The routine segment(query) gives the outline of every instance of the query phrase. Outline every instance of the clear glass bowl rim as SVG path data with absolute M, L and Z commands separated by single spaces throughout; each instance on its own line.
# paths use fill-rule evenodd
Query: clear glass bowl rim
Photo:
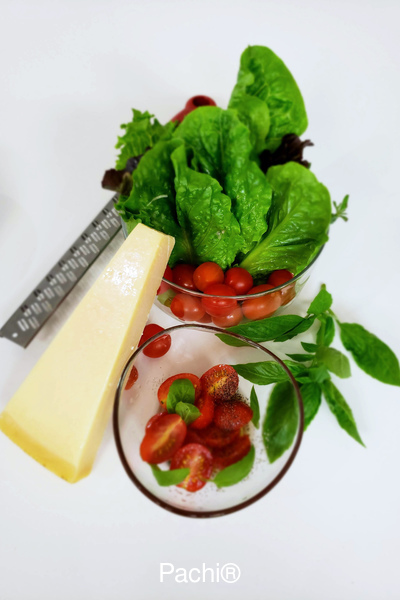
M 299 387 L 294 377 L 283 361 L 267 348 L 243 336 L 211 326 L 198 324 L 183 324 L 168 328 L 156 334 L 135 350 L 129 358 L 123 370 L 116 389 L 113 411 L 113 431 L 118 454 L 124 468 L 128 476 L 135 485 L 149 500 L 168 511 L 181 516 L 196 518 L 208 518 L 228 515 L 248 507 L 263 497 L 276 486 L 290 468 L 298 452 L 302 440 L 304 425 L 304 411 L 302 399 Z M 137 479 L 126 458 L 120 436 L 118 419 L 120 399 L 124 388 L 123 386 L 125 378 L 138 354 L 159 337 L 168 333 L 183 329 L 191 329 L 226 335 L 244 342 L 256 349 L 261 350 L 279 364 L 286 372 L 294 388 L 299 408 L 299 426 L 295 441 L 292 447 L 290 455 L 281 470 L 267 486 L 250 498 L 234 506 L 224 509 L 205 511 L 186 510 L 170 505 L 163 500 L 154 495 Z

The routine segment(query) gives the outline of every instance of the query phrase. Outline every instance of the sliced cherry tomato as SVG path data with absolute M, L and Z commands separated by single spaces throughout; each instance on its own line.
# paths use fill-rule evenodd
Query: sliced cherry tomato
M 151 464 L 158 464 L 171 459 L 178 449 L 181 447 L 186 436 L 187 428 L 185 423 L 179 415 L 173 414 L 163 413 L 146 428 L 145 434 L 140 447 L 140 454 L 142 459 Z
M 195 389 L 195 402 L 200 398 L 201 394 L 201 386 L 200 379 L 196 375 L 189 373 L 181 373 L 170 377 L 163 382 L 160 386 L 157 393 L 158 399 L 161 405 L 166 409 L 166 402 L 169 390 L 170 387 L 175 380 L 180 379 L 189 379 L 192 383 Z
M 164 281 L 162 281 L 157 291 L 157 295 L 164 293 L 169 290 L 171 286 L 167 283 Z M 171 267 L 167 266 L 165 270 L 163 278 L 168 280 L 168 281 L 172 282 L 173 274 L 172 276 L 172 271 Z
M 246 456 L 250 450 L 251 446 L 249 435 L 241 435 L 230 444 L 222 448 L 216 448 L 212 450 L 213 460 L 213 468 L 216 470 L 221 470 L 237 462 Z
M 207 287 L 212 284 L 222 284 L 224 281 L 224 273 L 221 267 L 217 264 L 213 262 L 205 262 L 195 269 L 193 276 L 193 280 L 195 285 L 197 289 L 204 292 Z
M 214 297 L 203 297 L 201 301 L 206 312 L 212 316 L 224 316 L 230 314 L 237 305 L 237 302 L 235 298 L 230 298 L 230 296 L 235 296 L 235 290 L 224 284 L 211 284 L 204 291 L 204 293 Z M 229 296 L 224 298 L 220 296 Z
M 200 438 L 205 446 L 211 448 L 221 448 L 226 446 L 234 441 L 239 435 L 239 431 L 231 431 L 223 430 L 216 425 L 215 423 L 211 423 L 209 426 L 201 430 L 197 430 L 196 433 Z
M 158 358 L 165 355 L 170 348 L 171 344 L 171 336 L 167 334 L 160 337 L 143 350 L 143 354 L 151 358 Z M 150 337 L 159 333 L 165 329 L 156 324 L 148 324 L 144 329 L 143 333 L 139 342 L 139 346 L 143 345 Z
M 224 328 L 233 326 L 237 325 L 242 321 L 243 317 L 243 313 L 241 307 L 237 306 L 231 313 L 225 316 L 213 317 L 212 320 L 214 324 L 218 327 Z
M 244 300 L 242 307 L 244 316 L 250 320 L 256 320 L 268 317 L 274 313 L 281 305 L 281 296 L 279 292 L 273 292 L 256 298 Z M 255 287 L 250 290 L 248 294 L 249 295 L 255 294 L 273 289 L 273 286 L 269 284 L 264 284 Z
M 199 321 L 205 316 L 205 310 L 200 299 L 194 296 L 183 293 L 178 293 L 173 299 L 170 307 L 173 314 L 180 319 L 184 321 Z
M 233 267 L 226 272 L 225 277 L 225 284 L 234 289 L 236 295 L 246 295 L 253 286 L 253 278 L 247 270 L 240 267 Z
M 226 431 L 237 431 L 250 422 L 253 417 L 253 412 L 250 406 L 239 400 L 234 399 L 232 400 L 228 400 L 217 405 L 214 412 L 214 421 L 217 426 Z
M 137 368 L 133 365 L 130 372 L 127 382 L 125 386 L 125 390 L 127 390 L 131 389 L 135 382 L 137 381 L 138 377 L 138 372 Z
M 229 365 L 216 365 L 204 373 L 200 379 L 203 393 L 209 394 L 216 402 L 226 400 L 232 397 L 237 391 L 239 383 L 239 378 L 237 373 L 234 368 Z
M 196 430 L 189 427 L 187 430 L 187 434 L 183 445 L 194 443 L 205 445 L 201 435 L 201 430 Z
M 190 492 L 195 492 L 202 488 L 207 482 L 211 476 L 213 460 L 210 450 L 200 444 L 193 443 L 183 446 L 174 456 L 171 461 L 170 469 L 190 468 L 190 474 L 178 486 L 183 488 Z
M 194 265 L 184 264 L 177 264 L 172 270 L 172 281 L 178 285 L 187 289 L 196 291 L 196 287 L 193 280 L 193 275 L 196 268 Z
M 162 413 L 157 413 L 150 418 L 146 425 L 145 429 L 147 430 L 151 428 L 153 424 L 154 423 L 164 414 Z
M 295 276 L 287 270 L 277 270 L 272 272 L 268 278 L 268 283 L 275 287 L 286 283 L 291 280 Z M 293 284 L 280 290 L 280 292 L 282 299 L 282 305 L 288 304 L 295 296 L 295 288 Z
M 195 406 L 200 410 L 201 414 L 196 420 L 191 423 L 190 427 L 196 429 L 203 429 L 209 425 L 212 422 L 214 414 L 214 402 L 211 396 L 205 393 L 204 392 L 195 402 Z

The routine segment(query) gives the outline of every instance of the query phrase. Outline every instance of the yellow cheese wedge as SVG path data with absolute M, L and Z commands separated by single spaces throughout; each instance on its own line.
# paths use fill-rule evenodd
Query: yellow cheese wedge
M 129 356 L 138 343 L 174 244 L 174 239 L 139 223 L 127 238 L 108 266 L 86 295 L 0 415 L 0 429 L 26 452 L 44 466 L 69 482 L 75 482 L 89 474 L 112 410 L 113 399 L 121 372 Z

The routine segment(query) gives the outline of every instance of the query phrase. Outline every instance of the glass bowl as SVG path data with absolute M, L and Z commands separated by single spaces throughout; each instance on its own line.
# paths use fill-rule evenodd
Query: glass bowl
M 301 291 L 309 279 L 311 271 L 322 251 L 324 246 L 322 246 L 309 264 L 301 272 L 285 283 L 263 292 L 255 294 L 240 296 L 211 296 L 200 291 L 193 291 L 172 282 L 164 278 L 156 296 L 155 303 L 161 310 L 178 321 L 205 324 L 213 324 L 223 329 L 246 322 L 278 315 L 291 304 Z M 204 307 L 205 298 L 212 298 L 223 304 L 225 299 L 229 304 L 234 304 L 231 308 L 221 309 L 224 314 L 217 316 L 211 316 Z M 181 302 L 180 312 L 171 310 L 172 301 L 177 294 Z M 127 236 L 126 223 L 121 219 L 124 236 Z M 259 286 L 266 281 L 254 283 Z M 252 315 L 248 319 L 245 314 Z
M 156 334 L 133 353 L 123 371 L 116 392 L 113 416 L 113 426 L 118 453 L 128 476 L 138 489 L 149 499 L 166 510 L 186 517 L 205 518 L 226 515 L 247 507 L 267 494 L 284 476 L 293 462 L 301 443 L 303 428 L 303 406 L 298 386 L 290 372 L 278 357 L 266 348 L 243 337 L 230 333 L 223 334 L 247 343 L 246 347 L 233 347 L 222 342 L 216 334 L 222 331 L 215 327 L 196 325 L 178 325 Z M 260 407 L 260 427 L 256 429 L 252 423 L 247 426 L 249 435 L 256 452 L 256 458 L 251 472 L 245 479 L 229 487 L 219 488 L 210 481 L 199 491 L 192 493 L 176 486 L 162 487 L 158 484 L 149 465 L 140 458 L 139 450 L 148 420 L 159 411 L 160 407 L 157 397 L 157 391 L 161 383 L 170 376 L 186 372 L 199 376 L 216 364 L 233 364 L 270 361 L 281 365 L 293 387 L 299 410 L 297 428 L 292 445 L 280 458 L 271 464 L 268 461 L 262 438 L 262 424 L 272 387 L 268 385 L 255 385 Z M 167 333 L 171 336 L 171 348 L 163 357 L 154 359 L 145 356 L 144 349 L 157 338 Z M 251 382 L 239 376 L 239 392 L 242 397 L 249 399 L 252 386 Z M 129 390 L 124 389 L 132 367 L 136 367 L 139 375 L 137 380 Z

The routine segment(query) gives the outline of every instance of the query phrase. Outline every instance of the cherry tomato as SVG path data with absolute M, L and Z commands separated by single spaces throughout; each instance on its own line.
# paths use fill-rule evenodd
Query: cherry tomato
M 154 423 L 161 417 L 163 413 L 157 413 L 150 418 L 146 425 L 145 429 L 147 430 L 151 428 L 153 424 Z
M 191 427 L 190 426 L 187 430 L 187 434 L 183 445 L 194 443 L 205 445 L 201 435 L 201 430 L 191 429 Z
M 281 297 L 278 291 L 270 294 L 264 294 L 263 296 L 251 299 L 244 300 L 242 308 L 244 316 L 250 320 L 256 320 L 268 317 L 274 313 L 278 309 L 281 304 Z M 248 294 L 249 295 L 255 294 L 273 289 L 273 286 L 269 284 L 265 284 L 254 287 L 250 290 Z
M 203 317 L 199 320 L 198 321 L 198 322 L 203 324 L 207 324 L 212 322 L 212 317 L 206 313 L 205 313 Z
M 190 473 L 178 486 L 183 488 L 190 492 L 194 492 L 202 488 L 207 482 L 211 476 L 213 460 L 211 452 L 204 445 L 193 443 L 184 446 L 178 450 L 171 460 L 170 469 L 190 468 Z
M 215 423 L 211 423 L 209 426 L 201 430 L 197 430 L 196 433 L 200 438 L 205 446 L 211 448 L 222 448 L 233 442 L 239 435 L 239 431 L 229 431 L 220 429 Z
M 201 414 L 196 420 L 191 423 L 190 427 L 196 429 L 203 429 L 209 425 L 212 422 L 214 414 L 214 402 L 211 396 L 205 393 L 200 396 L 195 402 L 195 406 L 200 410 Z
M 243 317 L 243 313 L 240 306 L 237 306 L 231 313 L 225 316 L 215 317 L 212 318 L 213 323 L 218 327 L 224 328 L 233 326 L 237 325 L 242 321 Z
M 171 338 L 169 333 L 158 338 L 143 350 L 143 354 L 151 358 L 158 358 L 165 355 L 168 351 L 171 345 Z M 156 324 L 148 324 L 144 329 L 143 333 L 139 342 L 139 346 L 143 345 L 149 338 L 155 335 L 164 330 L 165 329 Z
M 169 390 L 170 387 L 175 380 L 180 379 L 189 379 L 192 383 L 195 389 L 195 402 L 200 398 L 201 394 L 201 386 L 200 379 L 196 375 L 189 373 L 181 373 L 170 377 L 163 382 L 160 386 L 157 393 L 158 399 L 161 405 L 166 409 L 166 402 Z
M 250 406 L 239 400 L 232 399 L 218 404 L 215 408 L 214 417 L 214 421 L 217 426 L 224 430 L 231 431 L 235 431 L 239 430 L 248 423 L 250 422 L 253 417 L 253 412 Z
M 164 293 L 170 289 L 170 285 L 164 281 L 162 281 L 157 291 L 157 295 Z M 173 274 L 172 276 L 172 271 L 171 267 L 167 266 L 165 270 L 163 278 L 168 280 L 168 281 L 172 282 Z
M 230 296 L 235 296 L 234 290 L 225 284 L 211 284 L 203 291 L 211 296 L 215 296 L 215 298 L 211 297 L 203 297 L 201 301 L 204 308 L 207 313 L 212 316 L 225 316 L 231 313 L 237 305 L 237 302 L 235 298 L 230 298 Z M 223 298 L 220 296 L 228 296 L 227 298 Z
M 239 378 L 237 373 L 234 368 L 229 365 L 216 365 L 203 374 L 200 380 L 203 393 L 209 394 L 216 402 L 229 399 L 236 393 L 239 383 Z
M 146 430 L 140 448 L 140 454 L 142 459 L 151 464 L 158 464 L 171 459 L 175 453 L 182 445 L 186 435 L 187 429 L 186 425 L 179 415 L 164 413 L 154 420 Z
M 250 450 L 251 446 L 249 435 L 241 435 L 230 444 L 222 448 L 216 448 L 212 450 L 213 460 L 213 468 L 216 470 L 221 470 L 237 462 L 246 456 Z
M 205 316 L 205 310 L 200 299 L 194 296 L 182 293 L 178 293 L 172 300 L 170 308 L 173 314 L 180 319 L 184 321 L 199 321 Z
M 125 386 L 125 390 L 127 390 L 131 389 L 135 382 L 137 381 L 138 377 L 138 372 L 136 367 L 134 366 L 132 366 L 127 382 Z
M 275 287 L 286 283 L 294 277 L 292 273 L 286 270 L 278 270 L 273 272 L 272 272 L 268 278 L 268 283 Z M 295 285 L 293 284 L 279 290 L 282 298 L 282 305 L 288 304 L 295 296 Z
M 253 286 L 253 278 L 247 270 L 240 267 L 233 267 L 226 272 L 225 277 L 225 284 L 229 286 L 234 289 L 236 295 L 246 295 Z
M 224 281 L 224 273 L 221 267 L 217 264 L 213 262 L 205 262 L 195 269 L 193 276 L 194 283 L 198 290 L 203 291 L 211 284 L 222 284 Z
M 196 287 L 193 280 L 193 275 L 196 268 L 194 265 L 182 264 L 177 264 L 172 270 L 172 281 L 176 284 L 187 289 L 196 291 Z

